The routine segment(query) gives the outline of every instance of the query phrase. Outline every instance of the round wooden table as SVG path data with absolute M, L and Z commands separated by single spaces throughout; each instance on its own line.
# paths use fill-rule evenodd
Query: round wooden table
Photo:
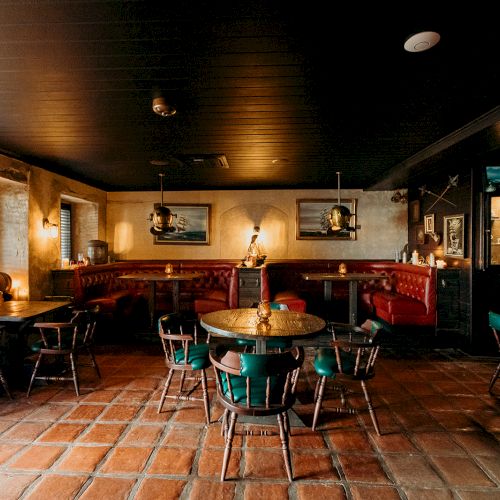
M 313 335 L 324 329 L 326 325 L 325 321 L 321 318 L 310 314 L 292 311 L 280 310 L 273 310 L 268 323 L 260 323 L 256 308 L 241 308 L 216 311 L 204 314 L 200 320 L 200 324 L 213 335 L 252 340 L 256 342 L 256 353 L 265 354 L 268 340 L 294 340 Z

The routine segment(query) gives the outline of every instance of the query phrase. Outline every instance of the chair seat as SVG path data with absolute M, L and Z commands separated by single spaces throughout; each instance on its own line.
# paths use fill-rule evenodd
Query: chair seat
M 314 367 L 318 375 L 327 377 L 334 378 L 339 371 L 335 350 L 330 348 L 319 348 L 316 353 L 314 363 Z M 352 374 L 355 366 L 355 359 L 353 355 L 342 351 L 340 354 L 342 362 L 342 369 L 344 374 Z
M 209 346 L 206 344 L 200 344 L 198 345 L 190 345 L 189 348 L 187 364 L 190 364 L 194 370 L 198 370 L 210 367 L 209 352 Z M 179 348 L 175 352 L 175 360 L 176 364 L 185 364 L 185 354 L 184 349 Z

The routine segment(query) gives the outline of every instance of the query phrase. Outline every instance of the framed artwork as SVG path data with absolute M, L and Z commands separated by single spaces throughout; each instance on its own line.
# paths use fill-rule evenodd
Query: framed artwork
M 210 245 L 210 224 L 211 204 L 176 204 L 168 206 L 173 215 L 173 230 L 159 235 L 154 235 L 154 244 L 189 244 Z M 155 204 L 153 208 L 157 209 L 161 204 Z
M 427 234 L 431 234 L 435 232 L 435 214 L 429 214 L 424 216 L 424 220 L 425 232 Z
M 461 214 L 457 215 L 443 216 L 444 226 L 444 255 L 449 257 L 464 258 L 465 256 L 465 214 Z
M 409 212 L 410 222 L 415 223 L 420 221 L 420 200 L 416 200 L 409 203 Z
M 424 225 L 420 225 L 416 226 L 416 243 L 419 244 L 424 244 L 425 242 L 425 234 Z
M 340 205 L 348 210 L 350 215 L 345 215 L 342 222 L 345 222 L 345 227 L 339 231 L 335 231 L 335 217 L 332 217 L 332 209 L 338 205 L 338 200 L 328 199 L 303 199 L 297 200 L 296 217 L 296 239 L 333 240 L 356 240 L 356 199 L 340 199 Z

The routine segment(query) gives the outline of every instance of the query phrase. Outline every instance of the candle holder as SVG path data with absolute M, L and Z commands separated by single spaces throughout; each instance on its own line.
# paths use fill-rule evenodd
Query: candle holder
M 268 323 L 269 319 L 272 314 L 270 303 L 267 301 L 262 301 L 258 303 L 257 311 L 257 315 L 259 318 L 259 322 L 262 323 Z

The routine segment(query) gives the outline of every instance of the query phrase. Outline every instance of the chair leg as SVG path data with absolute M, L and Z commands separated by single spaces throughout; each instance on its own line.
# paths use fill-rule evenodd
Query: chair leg
M 493 387 L 500 374 L 500 362 L 491 378 L 489 385 L 489 392 L 492 392 Z
M 1 368 L 0 369 L 0 380 L 4 389 L 5 392 L 10 399 L 14 399 L 13 398 L 9 389 L 9 387 L 6 379 Z
M 99 369 L 93 353 L 90 347 L 86 346 L 88 347 L 86 348 L 89 356 L 91 360 L 92 365 L 95 370 L 98 377 L 101 378 L 100 370 Z
M 315 402 L 315 406 L 313 419 L 312 430 L 316 430 L 316 426 L 318 417 L 320 412 L 327 377 L 322 375 L 318 381 L 317 390 L 315 396 L 316 401 Z
M 170 369 L 167 376 L 160 400 L 158 408 L 157 413 L 160 413 L 167 394 L 171 381 L 173 376 L 174 370 Z
M 376 431 L 377 435 L 381 435 L 379 427 L 377 418 L 367 389 L 366 384 L 364 380 L 361 380 L 361 386 L 363 390 L 366 402 L 367 402 L 368 408 L 374 427 Z
M 32 387 L 34 381 L 38 370 L 41 363 L 42 358 L 42 354 L 40 353 L 35 364 L 32 375 L 30 381 L 27 393 L 27 397 L 29 397 Z
M 228 418 L 229 410 L 227 409 L 225 409 L 222 417 L 221 430 L 221 435 L 225 437 L 227 435 L 228 429 Z
M 76 367 L 76 354 L 72 353 L 69 354 L 70 360 L 70 362 L 72 373 L 75 389 L 77 397 L 79 397 L 80 396 L 78 375 Z
M 185 371 L 181 371 L 179 387 L 179 392 L 182 392 L 183 390 L 183 386 L 185 378 Z
M 231 412 L 230 422 L 228 431 L 226 435 L 225 444 L 225 448 L 224 452 L 222 468 L 221 473 L 221 481 L 224 481 L 226 475 L 232 448 L 232 443 L 234 436 L 235 426 L 237 418 L 237 414 L 235 412 Z
M 205 410 L 206 422 L 207 420 L 207 425 L 210 425 L 210 415 L 209 398 L 207 386 L 207 379 L 205 370 L 203 369 L 201 372 L 202 390 Z
M 291 464 L 290 453 L 288 443 L 288 434 L 285 430 L 285 425 L 284 420 L 285 418 L 283 414 L 277 414 L 277 419 L 279 427 L 280 435 L 285 466 L 289 482 L 293 482 L 293 478 L 291 470 Z

